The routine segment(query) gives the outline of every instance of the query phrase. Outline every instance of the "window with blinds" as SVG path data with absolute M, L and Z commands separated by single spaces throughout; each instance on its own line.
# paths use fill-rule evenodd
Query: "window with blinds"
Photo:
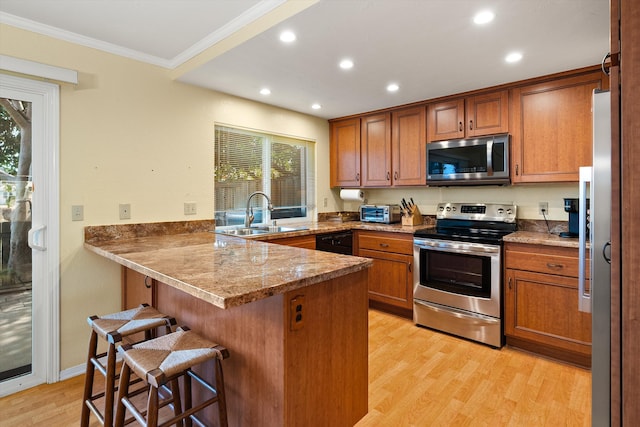
M 253 224 L 266 223 L 274 219 L 298 218 L 311 220 L 313 204 L 315 199 L 314 166 L 314 142 L 248 130 L 221 126 L 215 126 L 215 160 L 214 164 L 215 194 L 215 214 L 216 224 L 220 226 L 243 224 L 247 199 L 254 191 L 264 191 L 271 199 L 274 210 L 269 212 L 265 198 L 258 195 L 251 200 L 255 218 Z

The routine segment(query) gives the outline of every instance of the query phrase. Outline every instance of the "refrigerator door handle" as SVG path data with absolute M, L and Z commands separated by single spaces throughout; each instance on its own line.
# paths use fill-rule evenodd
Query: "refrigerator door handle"
M 611 241 L 609 241 L 603 246 L 602 251 L 602 255 L 605 260 L 608 264 L 611 264 L 611 254 L 610 256 Z M 607 255 L 607 249 L 609 249 L 609 253 Z
M 588 194 L 587 188 L 592 180 L 592 167 L 580 167 L 579 176 L 579 265 L 578 274 L 579 272 L 578 283 L 578 309 L 582 312 L 591 312 L 591 286 L 587 287 L 586 280 L 586 268 L 587 242 L 591 240 L 591 236 L 587 234 L 587 230 L 591 231 L 591 227 L 587 228 L 587 195 Z

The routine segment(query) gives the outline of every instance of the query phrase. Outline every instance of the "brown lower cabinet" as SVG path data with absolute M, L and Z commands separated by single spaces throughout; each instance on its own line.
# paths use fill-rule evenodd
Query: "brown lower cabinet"
M 368 292 L 370 306 L 394 313 L 412 319 L 413 307 L 413 234 L 367 231 L 355 231 L 355 255 L 373 259 L 373 265 L 369 271 L 369 283 Z
M 125 267 L 122 267 L 122 305 L 122 309 L 124 310 L 138 307 L 140 304 L 145 303 L 155 307 L 156 304 L 156 292 L 157 284 L 155 280 L 135 271 Z
M 504 328 L 507 344 L 537 353 L 586 367 L 591 366 L 591 314 L 578 311 L 578 249 L 515 243 L 505 243 L 505 289 Z

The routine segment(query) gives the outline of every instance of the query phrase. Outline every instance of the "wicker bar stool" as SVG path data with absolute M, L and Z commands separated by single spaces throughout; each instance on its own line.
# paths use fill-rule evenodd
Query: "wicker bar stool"
M 91 316 L 87 320 L 92 329 L 90 339 L 87 361 L 81 420 L 81 427 L 89 426 L 90 410 L 103 425 L 109 427 L 113 426 L 113 406 L 118 376 L 116 372 L 116 345 L 120 344 L 125 337 L 130 337 L 135 334 L 144 333 L 144 340 L 150 339 L 157 335 L 159 328 L 164 328 L 166 334 L 171 333 L 171 326 L 176 324 L 175 319 L 164 314 L 146 304 L 141 304 L 138 308 L 132 309 L 99 317 Z M 94 376 L 96 371 L 100 372 L 105 378 L 105 386 L 103 392 L 94 393 Z M 107 341 L 108 347 L 105 353 L 97 354 L 98 337 Z M 104 397 L 104 411 L 101 413 L 95 401 Z M 106 365 L 101 359 L 106 358 Z
M 118 393 L 115 422 L 116 427 L 125 425 L 125 414 L 128 409 L 137 421 L 144 426 L 157 427 L 159 420 L 159 408 L 171 403 L 174 405 L 174 416 L 160 424 L 166 426 L 174 424 L 191 426 L 194 419 L 199 425 L 205 425 L 195 414 L 206 407 L 218 403 L 219 426 L 228 426 L 222 367 L 220 362 L 229 356 L 228 350 L 224 347 L 203 338 L 185 327 L 179 327 L 174 333 L 134 345 L 123 345 L 118 350 L 123 357 L 123 362 Z M 132 402 L 133 393 L 129 393 L 129 381 L 132 371 L 149 385 L 147 404 L 146 408 L 139 410 Z M 190 369 L 213 358 L 215 369 L 215 387 Z M 194 406 L 192 403 L 192 377 L 214 396 Z M 180 406 L 180 391 L 177 386 L 179 377 L 183 377 L 184 412 Z M 161 401 L 158 391 L 169 383 L 171 395 Z

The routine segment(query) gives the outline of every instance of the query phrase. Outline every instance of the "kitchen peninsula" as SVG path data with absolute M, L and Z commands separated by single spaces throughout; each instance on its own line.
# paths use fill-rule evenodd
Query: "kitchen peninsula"
M 367 413 L 368 370 L 367 331 L 367 278 L 371 260 L 279 245 L 211 233 L 212 223 L 207 221 L 91 227 L 85 229 L 85 248 L 123 266 L 123 278 L 132 270 L 153 282 L 153 302 L 159 310 L 176 318 L 179 323 L 229 348 L 231 357 L 223 362 L 230 426 L 279 426 L 322 425 L 351 426 Z

